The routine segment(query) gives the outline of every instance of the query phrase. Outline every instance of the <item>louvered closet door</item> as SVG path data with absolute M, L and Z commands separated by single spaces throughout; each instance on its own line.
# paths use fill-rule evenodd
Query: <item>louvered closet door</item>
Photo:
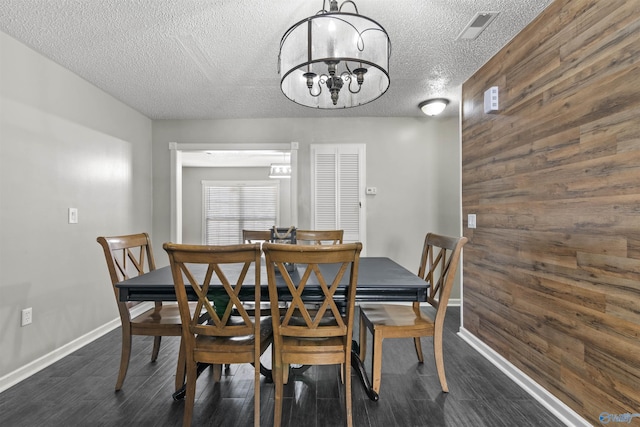
M 348 144 L 344 145 L 311 145 L 312 167 L 311 175 L 312 181 L 312 229 L 344 229 L 344 242 L 364 242 L 366 234 L 364 193 L 365 179 L 365 146 L 361 144 Z

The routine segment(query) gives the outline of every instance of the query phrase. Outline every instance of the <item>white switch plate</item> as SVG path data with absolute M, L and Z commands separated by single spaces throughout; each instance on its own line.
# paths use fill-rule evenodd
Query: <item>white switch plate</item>
M 26 308 L 22 310 L 21 315 L 21 326 L 25 326 L 31 324 L 32 322 L 32 308 L 30 307 L 31 308 Z
M 373 195 L 377 194 L 377 188 L 375 187 L 367 187 L 366 190 L 366 194 L 369 195 Z
M 476 227 L 476 214 L 468 214 L 468 228 L 473 229 L 477 228 Z
M 491 113 L 497 112 L 499 108 L 499 100 L 498 87 L 494 86 L 484 92 L 484 112 L 488 114 Z
M 70 224 L 74 224 L 78 223 L 78 209 L 76 208 L 69 208 L 68 213 L 68 223 Z

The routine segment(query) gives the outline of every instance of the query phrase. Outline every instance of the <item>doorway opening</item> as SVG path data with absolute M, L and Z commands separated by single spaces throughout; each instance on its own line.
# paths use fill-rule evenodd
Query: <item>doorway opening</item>
M 240 168 L 257 168 L 264 167 L 265 171 L 270 169 L 271 164 L 290 164 L 291 170 L 289 189 L 289 216 L 291 224 L 297 224 L 298 220 L 297 203 L 298 144 L 294 142 L 290 143 L 240 144 L 184 144 L 172 142 L 170 146 L 171 156 L 171 226 L 170 238 L 172 242 L 183 243 L 183 221 L 185 213 L 183 207 L 184 195 L 184 168 L 223 168 L 241 170 Z

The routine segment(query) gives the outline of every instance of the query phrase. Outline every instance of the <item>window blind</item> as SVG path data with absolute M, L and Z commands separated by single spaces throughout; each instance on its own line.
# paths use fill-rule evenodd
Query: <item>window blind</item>
M 279 190 L 278 182 L 270 180 L 257 182 L 203 182 L 204 235 L 203 239 L 205 244 L 212 245 L 237 244 L 242 242 L 242 229 L 265 230 L 272 228 L 278 222 Z

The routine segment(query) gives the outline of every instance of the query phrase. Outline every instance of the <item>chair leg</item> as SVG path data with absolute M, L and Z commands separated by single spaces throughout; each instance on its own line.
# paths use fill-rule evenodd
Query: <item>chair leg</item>
M 420 363 L 424 363 L 424 359 L 422 350 L 420 337 L 414 337 L 414 342 L 417 356 Z
M 122 330 L 122 334 L 121 357 L 119 371 L 115 389 L 118 392 L 121 388 L 125 379 L 128 368 L 131 351 L 132 341 L 131 331 L 130 328 L 123 325 Z
M 289 377 L 290 371 L 290 365 L 288 364 L 282 364 L 282 374 L 283 384 L 288 384 Z
M 445 369 L 444 365 L 443 352 L 442 339 L 443 331 L 436 328 L 433 339 L 434 351 L 434 357 L 437 371 L 442 390 L 443 392 L 447 393 L 449 392 L 445 374 Z
M 187 374 L 186 387 L 186 391 L 184 407 L 183 426 L 190 426 L 192 421 L 195 398 L 197 375 L 197 365 L 195 361 L 189 360 L 186 367 Z
M 380 331 L 374 330 L 373 334 L 372 367 L 372 388 L 375 392 L 379 394 L 381 380 L 382 360 L 382 345 L 383 337 Z
M 185 366 L 186 359 L 185 357 L 186 349 L 183 341 L 181 337 L 180 342 L 179 352 L 176 370 L 175 387 L 176 391 L 182 388 L 185 382 L 186 370 L 186 364 Z
M 344 380 L 345 388 L 345 405 L 346 413 L 347 427 L 353 427 L 352 414 L 352 405 L 351 382 L 351 370 L 350 363 L 347 361 L 344 365 L 344 370 L 345 382 Z
M 260 368 L 259 357 L 258 359 L 258 363 L 254 363 L 254 427 L 260 427 Z
M 362 314 L 360 315 L 359 336 L 359 357 L 362 362 L 364 362 L 366 355 L 366 342 L 367 328 L 365 325 L 364 320 Z
M 280 427 L 282 419 L 283 391 L 284 380 L 282 364 L 278 361 L 276 361 L 274 356 L 272 360 L 272 371 L 275 388 L 274 403 L 274 412 L 273 427 Z
M 213 374 L 213 378 L 214 382 L 219 382 L 221 381 L 222 369 L 223 365 L 221 364 L 213 364 L 212 367 Z
M 157 359 L 159 353 L 161 341 L 161 336 L 155 336 L 154 338 L 154 342 L 151 359 L 151 362 L 155 362 Z

